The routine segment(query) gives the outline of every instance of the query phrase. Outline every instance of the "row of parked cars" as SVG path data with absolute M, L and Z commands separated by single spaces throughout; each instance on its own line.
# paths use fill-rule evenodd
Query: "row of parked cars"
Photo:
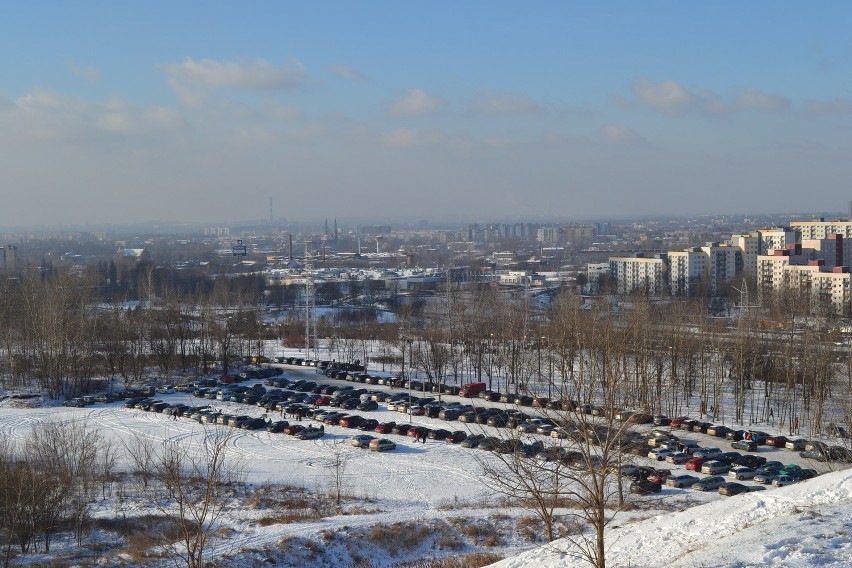
M 189 419 L 204 424 L 215 424 L 248 430 L 267 430 L 268 432 L 289 434 L 301 440 L 310 440 L 319 438 L 324 435 L 324 429 L 302 424 L 291 424 L 285 420 L 274 421 L 268 418 L 226 413 L 215 409 L 208 405 L 198 406 L 191 406 L 181 403 L 173 404 L 160 400 L 148 398 L 131 398 L 124 403 L 125 408 L 160 413 L 171 417 Z
M 682 417 L 671 419 L 664 417 L 654 417 L 654 424 L 662 426 L 669 426 L 673 429 L 703 433 L 728 440 L 732 448 L 753 452 L 762 446 L 784 449 L 799 452 L 801 457 L 822 462 L 832 461 L 837 462 L 852 463 L 852 450 L 839 445 L 829 445 L 819 440 L 793 439 L 783 435 L 771 435 L 763 431 L 735 429 L 723 426 Z

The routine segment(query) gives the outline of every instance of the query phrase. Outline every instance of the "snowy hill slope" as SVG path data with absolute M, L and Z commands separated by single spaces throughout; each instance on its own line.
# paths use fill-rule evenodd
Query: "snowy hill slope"
M 797 485 L 723 499 L 677 513 L 662 515 L 608 531 L 607 567 L 623 567 L 714 568 L 772 566 L 797 567 L 810 566 L 849 567 L 852 556 L 852 469 L 827 474 Z M 564 539 L 549 545 L 494 564 L 496 568 L 542 568 L 588 565 L 576 555 L 577 549 Z

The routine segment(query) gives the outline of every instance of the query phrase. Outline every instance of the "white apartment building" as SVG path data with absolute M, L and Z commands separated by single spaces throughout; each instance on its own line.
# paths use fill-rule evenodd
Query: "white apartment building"
M 659 258 L 629 257 L 609 258 L 609 271 L 616 283 L 617 294 L 628 294 L 636 292 L 649 296 L 655 296 L 662 295 L 666 286 L 666 274 L 664 260 Z
M 731 246 L 739 248 L 742 261 L 741 271 L 752 278 L 757 274 L 757 257 L 760 253 L 760 239 L 759 232 L 753 232 L 748 234 L 732 235 L 730 242 Z
M 669 268 L 669 281 L 670 293 L 674 296 L 686 297 L 693 296 L 696 292 L 697 284 L 704 280 L 707 267 L 707 257 L 701 248 L 696 247 L 679 251 L 668 252 Z
M 739 273 L 737 261 L 740 249 L 727 243 L 708 243 L 701 249 L 706 256 L 706 267 L 705 274 L 710 293 L 715 296 L 727 282 Z
M 609 275 L 610 265 L 608 261 L 603 263 L 590 263 L 586 265 L 586 271 L 588 292 L 592 294 L 596 294 L 600 292 L 601 282 Z
M 775 250 L 783 250 L 789 245 L 794 244 L 798 242 L 798 235 L 795 229 L 787 228 L 776 228 L 774 229 L 764 229 L 757 232 L 759 239 L 758 250 L 758 254 L 766 255 Z
M 801 239 L 824 239 L 831 235 L 841 235 L 846 239 L 852 238 L 852 220 L 843 220 L 827 221 L 821 219 L 812 221 L 792 222 L 790 228 L 797 231 L 801 234 Z
M 849 272 L 847 267 L 836 267 L 830 272 L 816 272 L 811 275 L 811 299 L 815 309 L 819 311 L 823 308 L 831 309 L 835 314 L 846 315 L 850 309 L 850 290 L 852 290 L 852 276 Z

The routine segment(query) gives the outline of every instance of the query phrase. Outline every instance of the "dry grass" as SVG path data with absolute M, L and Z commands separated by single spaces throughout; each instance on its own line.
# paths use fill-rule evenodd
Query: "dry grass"
M 485 553 L 475 553 L 448 558 L 433 560 L 424 560 L 408 561 L 400 563 L 394 565 L 393 568 L 480 568 L 502 560 L 502 556 L 487 552 Z
M 517 533 L 529 542 L 538 542 L 544 533 L 544 529 L 541 522 L 538 518 L 531 516 L 526 516 L 518 519 L 515 526 Z

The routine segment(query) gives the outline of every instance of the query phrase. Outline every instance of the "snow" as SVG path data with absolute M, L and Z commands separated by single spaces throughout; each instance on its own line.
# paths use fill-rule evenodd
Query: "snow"
M 673 514 L 665 514 L 610 530 L 607 534 L 607 567 L 646 566 L 721 568 L 759 566 L 802 567 L 806 566 L 847 567 L 852 549 L 852 471 L 845 470 L 827 474 L 797 485 L 717 500 Z M 577 557 L 578 548 L 566 538 L 545 547 L 530 551 L 494 564 L 494 568 L 550 568 L 587 565 Z

